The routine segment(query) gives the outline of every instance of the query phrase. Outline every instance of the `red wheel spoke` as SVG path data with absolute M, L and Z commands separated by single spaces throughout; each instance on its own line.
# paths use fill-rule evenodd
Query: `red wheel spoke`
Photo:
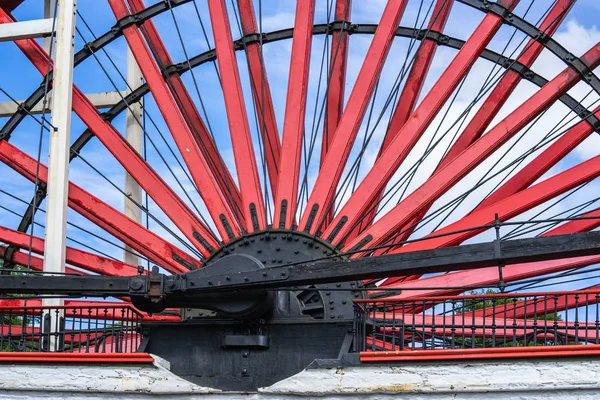
M 320 168 L 319 174 L 301 220 L 300 229 L 314 233 L 319 227 L 320 223 L 329 212 L 329 206 L 334 198 L 335 192 L 365 113 L 374 88 L 390 48 L 401 17 L 407 4 L 407 0 L 390 0 L 385 8 L 358 76 L 334 135 L 333 140 L 326 157 Z
M 224 0 L 209 0 L 208 2 L 214 37 L 217 57 L 230 132 L 243 205 L 242 211 L 246 222 L 246 231 L 251 232 L 265 229 L 266 217 L 261 185 L 259 177 L 249 124 L 245 107 L 239 73 L 235 56 L 227 11 Z
M 424 296 L 444 296 L 457 295 L 465 291 L 464 287 L 478 287 L 498 284 L 499 277 L 498 272 L 498 266 L 476 269 L 446 274 L 385 286 L 391 289 L 400 289 L 404 291 L 398 296 L 390 296 L 389 299 L 400 299 Z M 507 283 L 549 274 L 592 265 L 600 262 L 600 256 L 587 256 L 568 259 L 510 265 L 503 267 L 503 280 Z M 413 288 L 418 290 L 411 290 Z
M 236 185 L 219 152 L 214 141 L 197 109 L 191 96 L 186 88 L 180 75 L 174 73 L 167 81 L 176 102 L 188 126 L 192 132 L 194 138 L 222 192 L 226 198 L 230 207 L 235 210 L 241 209 L 241 197 Z M 155 58 L 162 69 L 173 64 L 172 60 L 152 21 L 147 19 L 141 26 L 141 30 Z M 143 0 L 128 0 L 131 10 L 136 13 L 141 11 L 145 8 Z
M 429 240 L 424 240 L 410 243 L 400 248 L 392 250 L 391 253 L 395 253 L 450 246 L 456 245 L 488 229 L 486 228 L 474 229 L 466 232 L 451 234 L 456 231 L 493 223 L 496 213 L 501 221 L 506 221 L 563 193 L 595 178 L 600 176 L 600 155 L 566 170 L 533 186 L 488 207 L 472 213 L 458 221 L 432 233 L 426 237 L 433 237 Z M 448 236 L 432 238 L 435 236 L 448 234 Z
M 79 89 L 74 85 L 73 92 L 73 110 L 127 171 L 144 189 L 155 202 L 204 256 L 208 256 L 211 250 L 218 247 L 218 243 L 209 230 L 184 203 L 111 125 L 102 119 L 97 110 Z M 46 52 L 32 39 L 14 41 L 17 45 L 38 70 L 42 74 L 46 74 L 48 59 Z M 15 21 L 0 8 L 0 24 Z
M 379 157 L 387 149 L 395 137 L 396 137 L 414 109 L 422 89 L 437 48 L 438 46 L 437 42 L 429 39 L 424 39 L 421 44 L 415 56 L 414 61 L 401 93 L 397 104 L 391 118 L 389 126 L 381 146 Z M 433 31 L 442 32 L 445 26 L 454 2 L 455 1 L 437 0 L 436 4 L 433 10 L 427 29 Z
M 310 55 L 311 49 L 315 0 L 297 1 L 290 66 L 282 140 L 279 180 L 275 194 L 275 212 L 273 218 L 273 227 L 290 228 L 294 222 L 295 217 L 301 160 L 302 138 L 304 131 Z
M 368 243 L 373 246 L 388 240 L 400 227 L 404 226 L 422 210 L 432 203 L 515 134 L 551 105 L 559 97 L 581 80 L 581 75 L 572 68 L 568 68 L 543 87 L 529 99 L 457 157 L 440 170 L 380 219 L 349 244 L 350 249 L 367 237 L 374 238 Z M 600 64 L 600 44 L 597 44 L 581 58 L 591 70 Z M 353 208 L 357 206 L 356 201 L 352 201 Z M 386 158 L 385 153 L 380 162 Z M 373 170 L 377 170 L 377 162 Z
M 353 194 L 330 225 L 324 236 L 328 238 L 343 218 L 347 219 L 345 225 L 339 230 L 338 237 L 344 237 L 347 232 L 355 227 L 359 219 L 365 214 L 372 205 L 377 195 L 383 191 L 387 183 L 412 149 L 439 111 L 490 41 L 502 24 L 502 18 L 488 13 L 461 49 L 430 91 L 398 133 L 391 133 L 395 139 L 388 145 L 388 151 L 384 151 Z M 507 0 L 501 3 L 511 9 L 519 2 Z
M 323 163 L 333 140 L 344 106 L 344 96 L 346 81 L 347 62 L 349 46 L 349 32 L 336 30 L 332 34 L 330 60 L 329 85 L 327 91 L 327 95 L 323 131 L 320 162 Z M 335 21 L 349 21 L 351 13 L 352 0 L 336 0 L 335 13 Z
M 125 263 L 73 248 L 67 247 L 66 252 L 66 262 L 74 266 L 96 273 L 115 276 L 131 276 L 137 274 L 137 267 L 132 266 Z M 31 235 L 4 227 L 0 227 L 0 241 L 24 249 L 29 249 Z M 31 250 L 35 253 L 40 254 L 44 254 L 44 240 L 34 236 L 31 241 Z
M 21 252 L 17 249 L 13 252 L 11 257 L 8 257 L 8 247 L 4 246 L 0 246 L 0 257 L 8 262 L 18 265 L 30 267 L 32 270 L 39 271 L 43 271 L 43 259 L 38 257 Z M 71 274 L 87 274 L 79 270 L 76 270 L 67 266 L 65 269 L 65 272 Z M 27 242 L 27 250 L 29 247 L 29 242 Z
M 172 272 L 184 272 L 191 268 L 199 267 L 198 262 L 184 252 L 164 240 L 104 202 L 72 183 L 69 183 L 69 191 L 68 198 L 70 207 L 137 251 L 141 254 Z M 36 182 L 37 161 L 27 155 L 6 141 L 0 141 L 0 159 L 32 182 Z M 47 166 L 39 164 L 38 181 L 47 183 Z M 176 261 L 181 261 L 184 265 Z
M 496 190 L 487 198 L 480 203 L 474 211 L 485 208 L 527 187 L 537 180 L 552 167 L 594 132 L 593 127 L 586 121 L 582 121 L 576 125 L 565 133 L 533 160 Z M 598 116 L 600 116 L 600 106 L 593 111 Z
M 123 33 L 167 125 L 174 139 L 205 204 L 222 238 L 227 238 L 231 239 L 240 235 L 237 219 L 227 202 L 198 147 L 189 128 L 186 124 L 148 48 L 145 44 L 140 32 L 136 26 L 131 25 L 124 28 Z M 124 0 L 108 0 L 117 19 L 125 18 L 129 13 Z
M 448 152 L 440 162 L 434 173 L 453 159 L 482 135 L 502 107 L 516 88 L 522 77 L 518 72 L 508 69 L 492 91 L 483 104 L 477 111 L 473 118 L 459 136 Z M 568 11 L 575 3 L 571 0 L 561 0 L 557 1 L 539 27 L 548 36 L 552 36 L 558 28 L 568 13 Z M 403 104 L 401 97 L 391 123 L 390 128 L 382 145 L 382 151 L 386 149 L 391 141 L 390 133 L 400 129 L 408 117 L 409 110 Z M 526 44 L 525 49 L 516 60 L 529 68 L 544 48 L 543 44 L 532 39 Z M 425 216 L 429 208 L 425 208 L 411 221 L 407 225 L 404 233 L 396 239 L 399 243 L 409 237 L 417 223 Z M 374 218 L 376 210 L 372 210 L 366 219 L 360 224 L 361 228 L 369 225 Z M 424 75 L 417 75 L 421 68 L 416 69 L 417 79 L 421 78 L 421 84 L 424 79 Z M 414 105 L 415 98 L 410 97 L 414 92 L 410 90 L 407 95 Z M 411 77 L 409 76 L 402 95 L 404 95 Z M 412 73 L 419 58 L 418 54 L 411 72 Z M 381 199 L 382 192 L 377 198 L 376 203 Z M 399 118 L 394 126 L 394 118 Z M 431 42 L 426 42 L 433 46 Z
M 246 44 L 246 53 L 250 75 L 252 92 L 256 111 L 258 118 L 263 145 L 266 164 L 269 176 L 269 180 L 273 194 L 277 192 L 281 146 L 276 119 L 271 96 L 271 91 L 264 64 L 261 45 L 260 42 Z M 238 0 L 242 30 L 245 36 L 252 34 L 259 33 L 256 21 L 253 5 L 251 0 Z

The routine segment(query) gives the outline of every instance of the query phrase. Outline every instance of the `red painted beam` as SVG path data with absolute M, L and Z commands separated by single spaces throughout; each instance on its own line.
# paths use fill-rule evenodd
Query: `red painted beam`
M 587 120 L 580 122 L 561 136 L 545 150 L 537 156 L 516 174 L 508 180 L 488 197 L 481 202 L 474 210 L 475 211 L 485 208 L 527 187 L 535 182 L 594 132 L 593 128 Z M 595 115 L 600 117 L 600 106 L 594 110 Z
M 350 248 L 356 245 L 367 236 L 374 238 L 368 243 L 371 247 L 385 242 L 399 229 L 406 224 L 458 182 L 496 150 L 557 100 L 562 95 L 581 80 L 581 75 L 569 67 L 544 86 L 524 103 L 457 157 L 440 170 L 375 223 L 346 246 Z M 593 47 L 582 57 L 582 61 L 592 70 L 600 64 L 600 43 Z M 378 171 L 377 162 L 372 171 Z M 384 154 L 380 161 L 386 159 Z M 339 236 L 343 237 L 344 231 Z M 356 200 L 352 203 L 356 206 Z
M 384 286 L 387 288 L 404 290 L 400 295 L 386 297 L 386 300 L 394 300 L 409 299 L 431 296 L 448 296 L 457 295 L 465 291 L 464 287 L 475 287 L 495 285 L 499 282 L 498 267 L 483 268 L 440 275 Z M 547 261 L 503 266 L 503 280 L 507 283 L 549 274 L 587 266 L 600 263 L 600 256 L 588 256 L 569 259 Z
M 596 356 L 600 355 L 600 345 L 589 345 L 583 346 L 566 345 L 562 346 L 520 347 L 491 348 L 479 349 L 455 349 L 433 350 L 421 350 L 372 351 L 360 352 L 360 362 L 416 361 L 456 360 L 461 359 L 471 360 L 476 359 L 499 359 L 536 358 L 586 356 Z
M 600 176 L 600 155 L 576 165 L 560 173 L 488 207 L 475 212 L 449 225 L 426 236 L 422 240 L 410 243 L 393 250 L 389 253 L 398 253 L 451 246 L 459 244 L 490 228 L 473 229 L 465 232 L 452 234 L 452 232 L 493 223 L 496 214 L 501 221 L 506 221 L 563 193 L 595 178 Z
M 494 14 L 487 14 L 460 50 L 444 72 L 398 133 L 392 133 L 395 139 L 388 145 L 388 151 L 384 151 L 347 202 L 324 233 L 324 237 L 329 238 L 334 233 L 334 229 L 338 230 L 335 242 L 337 244 L 356 227 L 361 217 L 369 212 L 377 195 L 383 191 L 387 183 L 399 166 L 405 159 L 464 77 L 503 23 L 501 18 Z M 517 4 L 519 0 L 503 0 L 499 3 L 511 10 Z M 347 221 L 342 228 L 338 229 L 338 225 L 342 219 L 346 217 Z M 362 234 L 356 241 L 362 240 L 367 234 Z
M 132 276 L 137 275 L 137 267 L 91 253 L 69 247 L 66 247 L 66 262 L 72 265 L 95 273 L 113 276 Z M 28 249 L 31 241 L 31 248 L 32 252 L 43 255 L 44 253 L 44 240 L 37 237 L 32 237 L 28 234 L 0 226 L 0 241 L 7 244 L 15 246 L 22 249 Z
M 322 165 L 331 145 L 344 107 L 344 96 L 346 81 L 347 62 L 349 47 L 349 33 L 346 31 L 335 30 L 332 34 L 330 60 L 329 85 L 327 89 L 321 152 L 320 161 Z M 352 6 L 352 0 L 336 0 L 335 12 L 334 15 L 335 21 L 350 21 L 351 10 Z
M 241 210 L 241 197 L 236 185 L 218 150 L 216 145 L 201 116 L 180 75 L 175 74 L 169 77 L 166 81 L 181 112 L 194 138 L 222 192 L 226 198 L 230 207 L 235 210 Z M 161 70 L 173 64 L 172 60 L 152 20 L 146 20 L 140 28 Z M 133 13 L 137 13 L 145 9 L 144 0 L 127 0 Z
M 264 150 L 264 154 L 272 193 L 277 193 L 281 147 L 275 113 L 272 100 L 269 82 L 264 64 L 262 49 L 262 44 L 258 42 L 246 44 L 245 50 L 250 74 L 251 86 L 256 112 L 258 118 Z M 243 35 L 259 33 L 252 0 L 238 0 L 238 5 Z
M 582 293 L 574 292 L 573 294 L 560 296 L 541 296 L 538 298 L 533 298 L 505 304 L 499 304 L 494 307 L 489 307 L 464 313 L 465 317 L 491 317 L 492 315 L 501 316 L 507 315 L 511 318 L 529 318 L 546 314 L 559 312 L 600 303 L 600 293 Z M 594 286 L 584 289 L 586 291 L 600 290 L 600 286 Z
M 20 353 L 14 352 L 0 352 L 0 363 L 13 363 L 17 362 L 30 363 L 58 364 L 67 363 L 79 363 L 83 364 L 92 363 L 96 364 L 99 363 L 152 363 L 155 361 L 149 353 L 93 353 L 47 352 L 24 352 Z
M 512 70 L 507 70 L 474 116 L 447 153 L 440 162 L 434 173 L 451 161 L 481 136 L 513 92 L 522 78 L 520 74 Z M 548 36 L 552 36 L 556 31 L 574 4 L 574 0 L 558 0 L 538 28 Z M 517 59 L 523 65 L 530 67 L 544 48 L 543 44 L 534 40 L 530 39 Z M 395 240 L 401 242 L 407 239 L 414 230 L 418 223 L 425 216 L 429 209 L 428 207 L 419 212 L 419 214 L 402 229 L 403 233 Z M 367 226 L 372 223 L 373 215 L 360 225 Z M 352 234 L 347 240 L 353 237 Z
M 376 83 L 378 79 L 390 48 L 401 17 L 407 4 L 407 0 L 389 0 L 385 8 L 360 71 L 346 105 L 345 110 L 340 120 L 327 155 L 321 165 L 319 173 L 308 202 L 303 214 L 299 228 L 314 234 L 320 227 L 321 223 L 329 212 L 340 179 L 358 132 Z M 316 213 L 312 208 L 317 208 Z
M 163 267 L 171 272 L 185 272 L 190 269 L 175 260 L 174 256 L 193 269 L 202 266 L 199 262 L 175 246 L 169 243 L 144 227 L 73 183 L 69 183 L 68 203 L 70 207 L 137 251 L 144 256 Z M 34 183 L 36 179 L 36 171 L 38 175 L 37 179 L 41 182 L 47 183 L 47 167 L 40 163 L 38 167 L 37 161 L 6 141 L 0 141 L 0 160 Z
M 123 34 L 136 60 L 157 105 L 186 164 L 194 182 L 222 238 L 226 241 L 238 237 L 241 233 L 234 211 L 229 206 L 224 194 L 219 187 L 191 132 L 179 110 L 176 103 L 139 30 L 134 24 L 123 28 Z M 124 0 L 108 0 L 115 17 L 120 20 L 130 14 Z
M 429 39 L 423 39 L 415 55 L 414 60 L 393 113 L 379 152 L 377 158 L 378 159 L 389 146 L 413 112 L 420 95 L 438 46 L 437 42 Z M 455 1 L 437 0 L 430 19 L 427 29 L 431 31 L 443 32 L 446 23 L 453 5 Z M 366 227 L 370 225 L 375 217 L 377 209 L 373 208 L 364 218 L 356 228 L 349 234 L 346 240 L 350 240 Z M 379 204 L 383 195 L 383 190 L 376 197 L 374 204 Z
M 295 220 L 301 162 L 302 141 L 305 125 L 306 102 L 314 15 L 315 0 L 306 0 L 296 2 L 296 13 L 294 27 L 286 103 L 282 140 L 279 178 L 275 195 L 275 210 L 273 218 L 273 228 L 291 228 Z
M 211 249 L 219 248 L 219 244 L 210 231 L 190 209 L 147 163 L 125 139 L 113 126 L 103 120 L 98 111 L 78 88 L 73 86 L 73 110 L 127 171 L 142 187 L 148 194 L 198 250 L 205 256 L 209 256 Z M 48 56 L 36 41 L 31 39 L 16 40 L 15 43 L 43 76 L 47 73 Z M 14 22 L 14 18 L 0 9 L 0 23 Z M 199 241 L 198 236 L 205 239 Z
M 208 0 L 208 4 L 215 44 L 226 110 L 242 201 L 242 212 L 246 223 L 245 228 L 247 232 L 252 232 L 264 230 L 266 226 L 266 215 L 260 180 L 244 101 L 242 88 L 231 33 L 225 0 Z

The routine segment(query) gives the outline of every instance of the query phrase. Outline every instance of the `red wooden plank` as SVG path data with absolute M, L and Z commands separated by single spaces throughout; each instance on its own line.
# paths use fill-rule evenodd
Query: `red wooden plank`
M 410 116 L 414 109 L 426 79 L 438 45 L 437 42 L 429 39 L 423 39 L 415 55 L 413 63 L 401 93 L 395 109 L 393 113 L 377 158 L 380 158 L 383 152 L 388 148 L 390 144 L 399 132 Z M 441 0 L 437 0 L 428 25 L 427 29 L 431 31 L 442 32 L 449 16 L 454 1 Z M 360 223 L 348 236 L 345 240 L 350 240 L 366 227 L 370 225 L 375 217 L 377 209 L 375 208 L 368 213 Z M 384 194 L 382 190 L 375 198 L 374 204 L 378 204 Z
M 320 162 L 323 163 L 333 140 L 334 135 L 341 117 L 344 105 L 344 96 L 346 81 L 347 62 L 349 46 L 349 33 L 346 31 L 335 30 L 332 34 L 330 59 L 329 84 L 327 91 L 326 106 L 325 111 Z M 334 15 L 335 21 L 350 21 L 352 0 L 336 0 L 335 12 Z
M 91 253 L 69 247 L 66 247 L 66 262 L 74 266 L 82 268 L 89 271 L 101 274 L 115 276 L 133 276 L 137 275 L 137 267 Z M 32 252 L 43 255 L 44 253 L 44 240 L 37 237 L 32 237 L 28 234 L 0 226 L 0 241 L 4 243 L 18 247 L 22 249 L 29 249 L 30 243 Z
M 247 232 L 264 230 L 266 225 L 266 217 L 261 184 L 259 177 L 249 124 L 245 106 L 236 57 L 234 50 L 225 0 L 209 0 L 208 3 L 218 62 L 232 145 L 242 200 L 242 213 L 245 218 Z

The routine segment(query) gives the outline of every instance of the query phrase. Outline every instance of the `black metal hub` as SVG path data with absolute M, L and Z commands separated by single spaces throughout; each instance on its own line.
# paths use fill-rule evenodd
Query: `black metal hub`
M 306 316 L 321 320 L 340 320 L 353 318 L 352 299 L 361 297 L 357 281 L 331 284 L 318 284 L 283 290 L 272 291 L 269 295 L 256 295 L 248 298 L 247 309 L 262 310 L 263 316 L 253 312 L 249 317 L 281 318 Z M 330 244 L 312 236 L 297 232 L 281 231 L 268 231 L 249 235 L 229 243 L 211 256 L 204 267 L 208 272 L 217 261 L 242 255 L 254 258 L 265 268 L 287 265 L 329 257 L 337 254 L 340 258 L 344 256 L 332 248 Z M 215 306 L 206 311 L 203 307 L 182 309 L 184 320 L 202 317 L 230 317 L 235 316 L 226 312 L 225 306 L 220 306 L 221 310 L 215 310 Z M 216 273 L 231 272 L 219 269 Z M 258 298 L 264 304 L 256 304 Z M 231 265 L 232 272 L 238 267 Z

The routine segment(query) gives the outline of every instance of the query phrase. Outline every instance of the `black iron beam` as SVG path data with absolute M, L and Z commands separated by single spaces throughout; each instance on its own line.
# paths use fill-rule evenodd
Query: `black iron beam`
M 600 231 L 505 241 L 497 241 L 388 255 L 347 260 L 307 262 L 303 264 L 270 268 L 252 271 L 208 276 L 192 271 L 179 276 L 166 277 L 167 296 L 170 292 L 201 292 L 237 289 L 269 289 L 310 284 L 338 282 L 365 279 L 375 279 L 393 276 L 403 276 L 470 269 L 510 264 L 514 264 L 600 254 Z M 219 262 L 226 262 L 226 257 Z

